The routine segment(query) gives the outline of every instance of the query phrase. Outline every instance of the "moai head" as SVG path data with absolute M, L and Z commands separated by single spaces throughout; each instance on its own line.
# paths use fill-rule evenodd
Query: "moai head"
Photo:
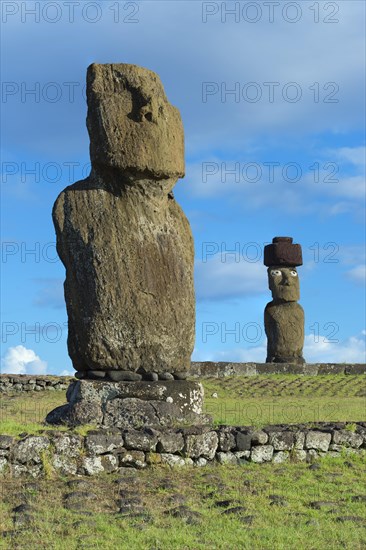
M 296 266 L 302 265 L 302 255 L 301 246 L 297 244 L 293 244 L 291 237 L 275 237 L 270 245 L 266 245 L 264 249 L 264 263 L 267 267 L 269 287 L 274 301 L 282 301 L 295 302 L 299 300 L 300 296 L 299 280 Z
M 178 109 L 170 104 L 165 94 L 163 86 L 158 75 L 148 69 L 128 64 L 91 64 L 87 72 L 87 99 L 88 105 L 87 126 L 90 138 L 90 152 L 91 162 L 94 168 L 112 168 L 116 174 L 124 175 L 131 180 L 157 180 L 171 178 L 176 180 L 184 175 L 184 138 L 182 122 Z
M 274 266 L 267 269 L 268 275 L 269 289 L 271 290 L 273 299 L 275 300 L 292 301 L 298 301 L 300 298 L 299 280 L 297 272 L 295 268 L 290 268 L 278 266 Z

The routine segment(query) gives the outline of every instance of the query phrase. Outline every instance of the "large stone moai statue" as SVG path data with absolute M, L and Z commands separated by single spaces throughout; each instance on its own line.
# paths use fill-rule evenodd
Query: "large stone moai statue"
M 293 239 L 289 237 L 274 237 L 271 245 L 266 245 L 264 249 L 264 263 L 268 268 L 268 274 L 269 288 L 272 292 L 273 300 L 266 305 L 264 316 L 265 331 L 267 336 L 267 358 L 265 362 L 301 364 L 305 362 L 302 353 L 304 342 L 304 310 L 297 302 L 300 297 L 299 279 L 296 267 L 302 265 L 302 253 L 300 244 L 293 244 Z
M 89 177 L 66 188 L 57 199 L 52 213 L 57 236 L 57 250 L 66 270 L 64 289 L 68 316 L 68 349 L 78 378 L 95 378 L 115 381 L 182 377 L 188 371 L 194 343 L 195 319 L 195 304 L 193 280 L 194 248 L 189 223 L 173 196 L 172 190 L 178 179 L 184 176 L 184 135 L 179 111 L 169 103 L 158 75 L 147 69 L 127 64 L 92 64 L 87 70 L 87 126 L 90 138 L 91 173 Z

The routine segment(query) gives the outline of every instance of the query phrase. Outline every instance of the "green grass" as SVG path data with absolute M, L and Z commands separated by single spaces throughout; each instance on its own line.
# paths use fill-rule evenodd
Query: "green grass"
M 0 434 L 5 434 L 15 436 L 25 433 L 30 434 L 36 434 L 41 431 L 54 429 L 54 427 L 43 423 L 47 413 L 54 408 L 66 403 L 65 390 L 51 392 L 46 391 L 38 392 L 30 392 L 24 393 L 14 392 L 11 394 L 0 394 Z M 83 436 L 89 430 L 95 427 L 91 425 L 77 427 L 73 430 Z M 56 429 L 66 432 L 69 428 L 61 426 Z
M 282 375 L 264 375 L 253 377 L 238 376 L 221 379 L 208 379 L 202 381 L 205 391 L 205 411 L 213 416 L 215 423 L 238 425 L 250 425 L 263 426 L 267 424 L 331 421 L 348 421 L 353 422 L 366 420 L 366 377 L 360 376 L 336 375 L 312 376 Z M 217 393 L 217 397 L 212 396 Z
M 366 524 L 365 501 L 351 499 L 356 495 L 366 495 L 366 455 L 345 454 L 338 458 L 324 456 L 319 462 L 320 470 L 309 470 L 309 464 L 290 462 L 282 465 L 245 463 L 241 466 L 225 466 L 214 464 L 201 468 L 187 467 L 173 470 L 162 465 L 135 472 L 136 482 L 129 487 L 135 495 L 140 497 L 151 519 L 148 523 L 140 518 L 122 517 L 118 512 L 118 486 L 115 482 L 118 474 L 105 475 L 89 478 L 90 490 L 97 495 L 97 500 L 85 502 L 85 508 L 77 512 L 64 509 L 64 494 L 71 491 L 63 477 L 37 480 L 38 488 L 26 489 L 24 479 L 0 479 L 0 549 L 34 549 L 42 548 L 60 550 L 102 549 L 175 550 L 234 550 L 238 549 L 271 550 L 309 550 L 346 548 L 360 550 L 366 549 Z M 354 422 L 365 420 L 366 378 L 362 376 L 331 375 L 311 377 L 269 375 L 263 376 L 204 380 L 206 411 L 212 414 L 216 423 L 259 426 L 271 423 L 287 423 L 327 421 L 347 421 L 349 431 L 355 430 Z M 36 433 L 44 429 L 43 420 L 51 409 L 65 403 L 65 391 L 45 392 L 0 395 L 0 434 Z M 190 509 L 202 515 L 197 524 L 188 524 L 182 519 L 169 516 L 165 512 L 175 506 L 169 499 L 177 494 Z M 31 523 L 21 528 L 14 528 L 12 508 L 27 501 L 34 507 Z M 224 515 L 215 502 L 229 498 L 232 506 L 244 506 L 244 516 L 254 516 L 251 524 L 242 523 L 240 516 Z M 329 501 L 335 503 L 320 510 L 310 507 L 312 501 Z M 271 505 L 270 495 L 283 496 L 286 506 Z M 358 521 L 349 519 L 341 523 L 338 518 L 344 516 L 362 518 Z M 172 481 L 173 488 L 162 488 L 162 482 Z M 86 433 L 90 426 L 83 426 L 79 432 Z M 211 397 L 216 391 L 218 398 Z
M 66 398 L 64 390 L 50 392 L 45 390 L 40 392 L 16 392 L 5 394 L 0 394 L 0 434 L 17 435 L 23 432 L 34 434 L 45 428 L 42 424 L 48 412 L 58 406 L 66 403 Z
M 137 483 L 131 486 L 133 492 L 140 497 L 151 519 L 149 524 L 138 518 L 121 517 L 117 512 L 118 487 L 115 483 L 116 475 L 103 476 L 89 479 L 90 489 L 98 496 L 97 500 L 86 503 L 84 511 L 92 515 L 66 510 L 63 506 L 63 495 L 70 490 L 62 479 L 50 481 L 39 481 L 39 491 L 26 491 L 21 480 L 3 481 L 2 489 L 3 501 L 0 507 L 0 548 L 32 549 L 41 548 L 66 550 L 81 549 L 99 549 L 198 550 L 209 549 L 309 550 L 346 548 L 360 550 L 366 547 L 366 529 L 365 502 L 353 501 L 352 496 L 365 494 L 366 479 L 364 458 L 356 456 L 336 459 L 322 458 L 319 470 L 309 470 L 309 465 L 304 463 L 280 465 L 250 463 L 244 466 L 223 466 L 213 465 L 202 468 L 187 467 L 177 470 L 161 467 L 136 472 Z M 27 495 L 28 501 L 35 509 L 33 522 L 30 526 L 14 532 L 11 509 L 25 500 L 23 495 Z M 203 515 L 197 524 L 187 524 L 184 520 L 168 516 L 165 512 L 175 506 L 169 500 L 174 494 L 179 495 L 191 510 Z M 230 499 L 230 506 L 244 506 L 243 516 L 253 516 L 252 525 L 240 522 L 240 516 L 222 515 L 224 509 L 217 506 L 216 501 Z M 334 501 L 332 506 L 319 510 L 310 507 L 311 501 Z M 286 506 L 271 505 L 270 495 L 279 495 L 285 499 Z M 360 522 L 348 520 L 343 523 L 336 519 L 342 516 L 356 516 L 365 520 Z M 162 489 L 161 483 L 168 480 L 172 482 L 173 488 Z M 13 533 L 1 538 L 1 531 Z
M 358 422 L 366 420 L 366 376 L 335 375 L 313 376 L 283 375 L 262 375 L 253 377 L 238 376 L 221 379 L 208 379 L 202 381 L 205 391 L 205 411 L 213 416 L 215 424 L 248 425 L 263 426 L 267 424 L 330 421 Z M 48 412 L 58 406 L 66 403 L 65 390 L 49 392 L 47 391 L 22 393 L 0 394 L 0 434 L 16 435 L 25 432 L 33 434 L 45 429 L 43 422 Z M 217 399 L 211 396 L 217 392 Z

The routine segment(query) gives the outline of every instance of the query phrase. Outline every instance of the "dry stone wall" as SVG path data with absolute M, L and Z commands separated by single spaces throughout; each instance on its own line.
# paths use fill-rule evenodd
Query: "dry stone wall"
M 353 375 L 357 375 L 366 374 L 366 364 L 308 364 L 300 365 L 273 363 L 243 363 L 221 362 L 192 362 L 189 375 L 189 378 L 198 378 L 202 379 L 215 377 L 220 378 L 239 375 L 251 376 L 273 374 L 320 375 L 334 374 Z M 60 390 L 67 389 L 71 381 L 75 380 L 74 377 L 61 377 L 46 375 L 42 376 L 36 375 L 26 375 L 0 374 L 0 392 L 13 391 L 27 391 Z
M 69 383 L 75 379 L 72 377 L 63 377 L 44 375 L 43 376 L 37 375 L 26 375 L 0 374 L 0 392 L 13 392 L 46 391 L 67 390 Z
M 326 363 L 320 363 L 296 365 L 289 363 L 257 363 L 253 362 L 249 363 L 219 362 L 192 362 L 189 374 L 190 378 L 202 378 L 202 379 L 214 377 L 220 378 L 229 376 L 242 375 L 249 376 L 275 374 L 285 374 L 308 375 L 314 376 L 319 375 L 338 374 L 351 375 L 366 374 L 366 364 Z
M 256 430 L 248 426 L 221 426 L 214 429 L 208 426 L 198 426 L 187 428 L 156 430 L 152 428 L 120 430 L 116 428 L 90 431 L 84 437 L 72 431 L 46 431 L 39 435 L 25 435 L 17 437 L 0 434 L 0 473 L 7 478 L 26 476 L 38 477 L 55 474 L 68 475 L 92 475 L 117 472 L 126 467 L 131 467 L 140 469 L 155 465 L 163 464 L 171 466 L 203 466 L 214 461 L 223 464 L 267 463 L 284 463 L 290 461 L 301 461 L 312 462 L 325 455 L 339 457 L 343 453 L 362 453 L 366 455 L 366 421 L 352 425 L 341 423 L 325 423 L 290 425 L 275 425 Z

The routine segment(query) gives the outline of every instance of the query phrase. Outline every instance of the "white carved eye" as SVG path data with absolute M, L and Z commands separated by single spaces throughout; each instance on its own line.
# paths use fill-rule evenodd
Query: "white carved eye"
M 282 274 L 280 270 L 271 270 L 271 272 L 270 272 L 273 277 L 279 276 L 283 275 Z
M 298 276 L 297 272 L 295 270 L 291 270 L 290 272 L 291 276 L 296 277 Z

